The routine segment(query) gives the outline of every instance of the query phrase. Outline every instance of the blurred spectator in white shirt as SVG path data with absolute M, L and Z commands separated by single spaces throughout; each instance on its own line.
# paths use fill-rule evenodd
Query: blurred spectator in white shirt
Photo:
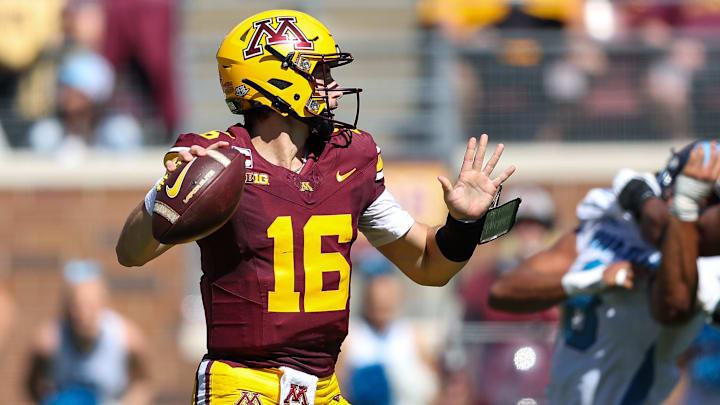
M 140 126 L 134 118 L 128 115 L 112 114 L 104 108 L 114 89 L 115 74 L 111 66 L 101 55 L 88 51 L 76 51 L 68 55 L 60 66 L 58 77 L 58 110 L 55 116 L 37 121 L 29 130 L 28 142 L 31 149 L 39 153 L 56 154 L 60 158 L 75 161 L 84 155 L 89 147 L 116 150 L 134 150 L 142 145 L 142 134 Z

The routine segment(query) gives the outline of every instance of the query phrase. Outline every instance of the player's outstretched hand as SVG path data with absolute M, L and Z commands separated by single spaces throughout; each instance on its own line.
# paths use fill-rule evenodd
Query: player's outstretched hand
M 710 154 L 706 161 L 705 151 L 702 145 L 698 145 L 691 151 L 688 162 L 682 170 L 682 174 L 700 181 L 707 182 L 715 182 L 720 176 L 720 153 L 717 148 L 717 142 L 713 140 L 710 144 Z
M 516 168 L 511 166 L 493 180 L 490 177 L 503 152 L 504 144 L 499 144 L 483 169 L 482 166 L 488 142 L 488 136 L 484 133 L 480 138 L 479 142 L 473 137 L 468 142 L 462 166 L 457 180 L 454 185 L 446 178 L 442 176 L 438 177 L 443 189 L 445 202 L 452 217 L 456 219 L 477 219 L 484 215 L 492 203 L 499 186 L 513 174 Z
M 187 162 L 192 161 L 195 157 L 200 156 L 205 156 L 207 150 L 229 147 L 229 143 L 225 141 L 220 141 L 213 144 L 206 148 L 199 145 L 195 145 L 191 146 L 189 150 L 183 150 L 178 153 L 178 160 Z M 173 160 L 166 160 L 165 163 L 166 169 L 170 172 L 172 172 L 177 168 Z
M 628 289 L 632 289 L 634 286 L 636 281 L 645 277 L 648 270 L 641 266 L 632 264 L 632 263 L 625 261 L 620 262 L 615 262 L 606 268 L 603 274 L 603 281 L 607 287 L 618 287 Z

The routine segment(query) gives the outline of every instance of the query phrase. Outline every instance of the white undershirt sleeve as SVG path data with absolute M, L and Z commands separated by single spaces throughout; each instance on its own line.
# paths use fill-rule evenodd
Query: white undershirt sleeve
M 394 241 L 405 235 L 410 229 L 415 222 L 414 218 L 398 204 L 393 195 L 386 189 L 362 214 L 358 223 L 358 228 L 366 237 L 373 246 L 378 247 Z

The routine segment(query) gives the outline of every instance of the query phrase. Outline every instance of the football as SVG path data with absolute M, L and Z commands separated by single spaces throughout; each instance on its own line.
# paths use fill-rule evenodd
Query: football
M 169 174 L 159 187 L 153 209 L 152 230 L 154 238 L 163 244 L 178 244 L 200 239 L 219 229 L 233 214 L 239 204 L 245 180 L 245 155 L 232 148 L 221 148 L 207 151 L 207 155 L 197 157 L 189 162 L 178 162 L 176 170 Z

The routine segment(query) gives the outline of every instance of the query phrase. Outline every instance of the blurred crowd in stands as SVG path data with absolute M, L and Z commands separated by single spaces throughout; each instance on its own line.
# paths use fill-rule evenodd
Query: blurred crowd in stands
M 131 150 L 145 145 L 166 144 L 178 124 L 179 102 L 176 88 L 174 38 L 177 2 L 173 0 L 41 0 L 29 2 L 24 0 L 5 0 L 0 3 L 0 129 L 1 146 L 27 148 L 42 153 L 50 153 L 70 159 L 78 158 L 89 147 L 119 150 Z
M 720 56 L 720 11 L 713 0 L 519 0 L 417 0 L 418 18 L 424 40 L 433 35 L 452 45 L 459 85 L 454 91 L 466 135 L 487 132 L 502 140 L 557 140 L 561 141 L 707 138 L 720 129 L 716 113 L 720 108 Z M 180 1 L 172 0 L 40 0 L 36 1 L 6 0 L 0 3 L 0 104 L 0 146 L 26 148 L 44 153 L 55 149 L 78 154 L 86 145 L 115 149 L 131 149 L 146 145 L 167 144 L 180 124 L 180 93 L 177 89 L 175 42 Z M 420 57 L 433 57 L 430 49 Z M 432 79 L 450 82 L 446 76 Z
M 720 124 L 715 116 L 720 107 L 720 45 L 717 34 L 720 29 L 720 11 L 713 0 L 530 0 L 516 1 L 494 0 L 421 0 L 419 4 L 420 20 L 429 35 L 437 35 L 454 46 L 459 64 L 457 71 L 462 85 L 457 90 L 467 134 L 486 132 L 508 140 L 629 140 L 706 138 L 717 134 Z

